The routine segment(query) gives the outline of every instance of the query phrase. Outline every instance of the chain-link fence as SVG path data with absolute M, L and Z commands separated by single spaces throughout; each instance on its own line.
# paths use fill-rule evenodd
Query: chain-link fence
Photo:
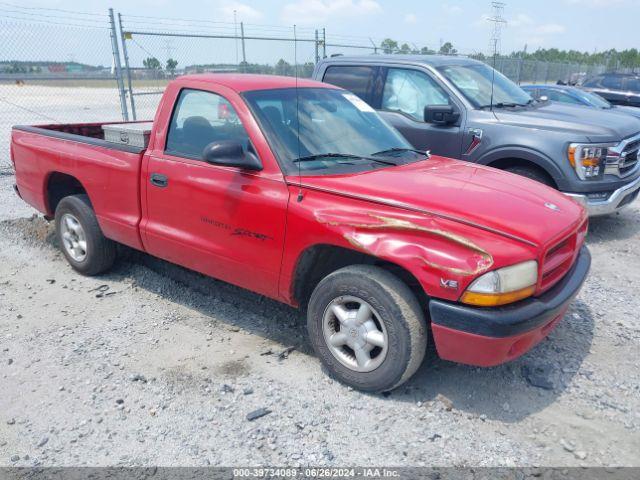
M 10 165 L 8 152 L 10 129 L 14 124 L 31 124 L 152 119 L 164 88 L 171 79 L 184 74 L 211 72 L 228 72 L 296 75 L 309 78 L 318 59 L 337 54 L 350 55 L 386 53 L 381 46 L 382 40 L 327 33 L 324 28 L 290 27 L 204 20 L 187 20 L 114 14 L 110 11 L 103 14 L 73 12 L 51 8 L 30 8 L 0 1 L 0 39 L 3 45 L 0 55 L 0 173 Z M 490 57 L 471 55 L 492 65 L 517 83 L 554 83 L 558 81 L 578 83 L 588 77 L 605 71 L 605 66 L 532 61 L 514 57 Z M 403 44 L 401 54 L 420 50 L 414 45 Z
M 550 62 L 527 60 L 516 57 L 497 57 L 496 59 L 483 57 L 482 60 L 491 65 L 495 65 L 496 69 L 515 82 L 519 84 L 530 83 L 555 83 L 559 81 L 566 83 L 579 84 L 587 78 L 604 72 L 606 69 L 604 65 Z
M 0 39 L 2 43 L 0 58 L 0 173 L 5 173 L 10 169 L 9 148 L 11 126 L 18 124 L 42 124 L 66 122 L 86 122 L 122 119 L 122 112 L 117 83 L 111 39 L 112 26 L 108 14 L 77 13 L 53 9 L 33 9 L 0 2 Z
M 311 76 L 317 56 L 323 54 L 318 30 L 307 28 L 293 28 L 247 24 L 240 22 L 236 24 L 210 21 L 190 22 L 174 21 L 168 22 L 160 18 L 153 19 L 153 23 L 144 17 L 118 15 L 127 88 L 131 91 L 130 108 L 133 118 L 142 119 L 152 118 L 161 95 L 167 83 L 176 76 L 186 74 L 214 72 L 294 75 L 297 64 L 299 76 Z

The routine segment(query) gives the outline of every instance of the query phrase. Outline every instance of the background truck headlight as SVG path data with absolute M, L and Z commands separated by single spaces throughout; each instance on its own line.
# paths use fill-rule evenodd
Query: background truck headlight
M 607 154 L 607 149 L 616 145 L 614 144 L 579 144 L 573 143 L 569 145 L 567 155 L 570 162 L 579 178 L 583 180 L 592 180 L 601 178 L 604 174 Z
M 538 276 L 538 262 L 531 260 L 485 273 L 473 281 L 461 297 L 461 302 L 472 305 L 481 306 L 496 306 L 511 303 L 529 297 L 535 292 Z

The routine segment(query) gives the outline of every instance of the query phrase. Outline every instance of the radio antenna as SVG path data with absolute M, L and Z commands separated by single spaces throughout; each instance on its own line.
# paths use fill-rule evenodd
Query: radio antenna
M 490 47 L 493 52 L 493 65 L 491 85 L 490 110 L 493 111 L 494 88 L 495 76 L 496 61 L 498 53 L 500 50 L 500 45 L 501 29 L 507 22 L 502 16 L 503 10 L 504 12 L 505 3 L 497 1 L 493 1 L 492 4 L 493 12 L 493 16 L 487 19 L 493 23 L 493 28 L 490 43 Z
M 294 66 L 296 102 L 296 118 L 297 140 L 298 158 L 302 157 L 301 156 L 300 128 L 299 105 L 298 76 L 297 47 L 297 43 L 296 24 L 293 25 L 294 45 Z M 301 161 L 297 162 L 298 172 L 298 178 L 299 188 L 297 197 L 297 201 L 301 202 L 303 199 L 301 173 Z

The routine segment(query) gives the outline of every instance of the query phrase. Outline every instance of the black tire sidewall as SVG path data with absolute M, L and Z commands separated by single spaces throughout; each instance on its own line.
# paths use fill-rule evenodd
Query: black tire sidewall
M 63 254 L 71 266 L 77 271 L 86 275 L 92 275 L 104 270 L 104 252 L 98 252 L 105 247 L 113 247 L 110 245 L 104 245 L 107 240 L 103 236 L 98 224 L 97 219 L 91 207 L 87 197 L 82 195 L 76 195 L 63 198 L 56 208 L 55 217 L 56 237 Z M 71 257 L 64 246 L 62 236 L 61 223 L 63 216 L 67 213 L 73 215 L 81 225 L 84 232 L 87 245 L 87 253 L 85 259 L 79 262 Z
M 520 167 L 514 167 L 505 169 L 507 172 L 521 176 L 553 188 L 554 187 L 549 178 L 544 174 L 532 168 L 524 166 Z
M 336 272 L 323 280 L 315 290 L 309 303 L 308 314 L 308 327 L 311 343 L 317 355 L 333 376 L 342 382 L 364 391 L 383 391 L 390 390 L 399 383 L 408 367 L 411 356 L 411 338 L 408 325 L 403 321 L 403 313 L 391 294 L 377 280 L 346 272 Z M 346 367 L 336 359 L 325 342 L 322 327 L 325 311 L 331 301 L 342 296 L 354 296 L 366 301 L 376 310 L 387 331 L 388 345 L 386 357 L 381 366 L 370 372 L 356 372 Z

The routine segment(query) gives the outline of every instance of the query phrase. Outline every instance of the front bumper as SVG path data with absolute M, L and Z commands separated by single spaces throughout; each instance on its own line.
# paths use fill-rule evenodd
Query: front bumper
M 507 306 L 491 308 L 470 307 L 462 304 L 439 300 L 431 300 L 429 304 L 433 336 L 438 354 L 442 359 L 478 366 L 494 366 L 514 359 L 525 353 L 546 337 L 564 315 L 574 297 L 577 295 L 588 273 L 592 259 L 587 248 L 583 246 L 573 267 L 562 280 L 552 288 L 539 297 L 531 298 Z
M 589 216 L 597 216 L 611 214 L 630 204 L 637 198 L 640 191 L 640 177 L 614 191 L 606 200 L 593 200 L 584 194 L 564 193 L 569 196 L 575 199 L 585 206 Z

